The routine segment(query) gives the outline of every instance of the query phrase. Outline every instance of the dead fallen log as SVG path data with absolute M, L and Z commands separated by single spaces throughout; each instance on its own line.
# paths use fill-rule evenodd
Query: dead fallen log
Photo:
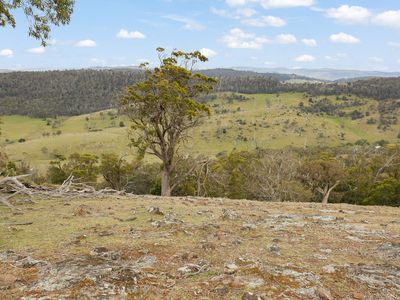
M 15 208 L 9 200 L 18 196 L 23 195 L 29 196 L 31 200 L 35 194 L 49 198 L 61 198 L 70 199 L 82 197 L 91 197 L 100 198 L 115 195 L 115 196 L 128 195 L 125 191 L 120 191 L 109 188 L 105 188 L 97 191 L 94 187 L 81 182 L 77 182 L 72 174 L 59 186 L 54 188 L 45 186 L 34 186 L 23 183 L 23 182 L 19 180 L 31 176 L 30 174 L 1 178 L 0 181 L 0 204 L 8 207 L 9 208 Z M 31 201 L 22 201 L 25 202 L 34 202 L 33 200 Z M 1 196 L 2 194 L 7 196 Z

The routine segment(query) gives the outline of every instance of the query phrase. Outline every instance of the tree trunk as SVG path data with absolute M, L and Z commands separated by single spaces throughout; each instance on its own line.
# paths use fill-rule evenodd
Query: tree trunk
M 339 181 L 337 181 L 333 186 L 328 189 L 329 188 L 326 188 L 326 192 L 323 197 L 322 204 L 328 204 L 328 202 L 330 195 L 334 188 L 336 188 L 336 187 L 339 183 Z
M 167 197 L 171 196 L 170 176 L 170 169 L 169 167 L 164 165 L 162 173 L 161 184 L 161 196 L 165 196 Z

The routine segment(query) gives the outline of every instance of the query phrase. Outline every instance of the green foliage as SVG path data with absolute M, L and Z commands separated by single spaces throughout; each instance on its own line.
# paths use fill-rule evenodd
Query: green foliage
M 122 157 L 116 156 L 118 155 L 111 153 L 101 155 L 101 162 L 99 168 L 100 173 L 103 177 L 109 187 L 116 190 L 121 190 L 125 189 L 129 183 L 129 175 L 133 172 L 140 166 L 140 162 L 137 162 L 130 164 Z
M 400 206 L 400 181 L 393 178 L 388 178 L 372 186 L 367 197 L 362 202 L 362 204 L 367 205 L 379 205 L 396 206 Z
M 175 166 L 174 160 L 178 146 L 188 138 L 188 130 L 198 125 L 202 117 L 210 114 L 210 108 L 205 104 L 198 101 L 201 96 L 209 93 L 216 80 L 202 74 L 193 72 L 194 65 L 198 62 L 204 62 L 208 59 L 198 51 L 190 52 L 174 51 L 168 56 L 162 47 L 157 49 L 160 61 L 160 66 L 153 69 L 145 69 L 146 79 L 140 82 L 128 87 L 126 94 L 120 102 L 121 109 L 128 117 L 131 122 L 131 144 L 138 149 L 140 157 L 147 153 L 157 156 L 163 163 L 164 169 L 163 181 L 163 195 L 169 195 L 171 191 L 169 177 Z
M 0 27 L 11 26 L 15 28 L 16 26 L 16 21 L 14 16 L 15 10 L 20 9 L 27 17 L 29 25 L 29 35 L 41 41 L 42 45 L 45 46 L 46 42 L 49 38 L 49 34 L 51 30 L 51 25 L 56 25 L 56 26 L 68 24 L 72 13 L 75 0 L 55 0 L 51 1 L 41 0 L 0 0 Z
M 66 166 L 65 162 L 66 160 L 65 156 L 57 154 L 55 156 L 55 160 L 51 161 L 49 167 L 47 171 L 47 176 L 50 183 L 57 184 L 61 184 L 67 179 L 70 174 L 66 173 L 68 172 Z
M 93 184 L 97 182 L 97 177 L 99 172 L 98 161 L 98 156 L 90 154 L 84 154 L 74 153 L 69 156 L 68 161 L 63 155 L 55 154 L 55 160 L 50 162 L 50 166 L 48 169 L 48 177 L 50 182 L 56 184 L 61 184 L 72 174 L 75 178 L 81 182 Z
M 96 183 L 99 170 L 97 165 L 98 161 L 98 156 L 91 154 L 83 154 L 75 153 L 70 156 L 68 160 L 67 169 L 69 172 L 71 174 L 81 182 L 90 183 Z

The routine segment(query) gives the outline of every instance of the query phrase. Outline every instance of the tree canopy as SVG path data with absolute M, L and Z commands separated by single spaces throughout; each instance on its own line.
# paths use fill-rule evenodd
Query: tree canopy
M 0 0 L 0 27 L 10 26 L 15 28 L 17 24 L 15 17 L 15 11 L 21 9 L 26 16 L 30 25 L 28 30 L 29 35 L 41 41 L 42 45 L 45 46 L 51 30 L 51 24 L 58 26 L 68 24 L 73 10 L 75 0 Z
M 210 114 L 210 108 L 205 104 L 197 101 L 200 96 L 209 93 L 216 80 L 200 73 L 193 72 L 194 68 L 198 62 L 204 62 L 209 60 L 198 51 L 190 52 L 174 51 L 168 56 L 163 48 L 157 48 L 160 62 L 160 66 L 153 69 L 147 69 L 146 63 L 142 66 L 145 70 L 146 79 L 129 87 L 120 104 L 122 109 L 132 122 L 132 145 L 137 148 L 142 156 L 146 153 L 156 156 L 163 161 L 162 195 L 170 195 L 173 188 L 168 180 L 175 167 L 176 153 L 180 144 L 188 138 L 188 129 L 198 125 L 201 117 Z

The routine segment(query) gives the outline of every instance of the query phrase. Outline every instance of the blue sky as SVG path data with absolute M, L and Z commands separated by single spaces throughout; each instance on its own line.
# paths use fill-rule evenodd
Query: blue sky
M 244 66 L 266 68 L 280 67 L 295 68 L 331 68 L 394 71 L 400 71 L 400 0 L 343 0 L 205 0 L 77 0 L 70 25 L 54 28 L 51 34 L 52 39 L 48 47 L 42 49 L 38 40 L 28 37 L 26 20 L 21 12 L 17 12 L 17 28 L 0 28 L 0 69 L 50 69 L 81 68 L 95 66 L 132 66 L 144 61 L 155 62 L 155 48 L 159 46 L 184 50 L 202 50 L 211 60 L 201 68 Z

